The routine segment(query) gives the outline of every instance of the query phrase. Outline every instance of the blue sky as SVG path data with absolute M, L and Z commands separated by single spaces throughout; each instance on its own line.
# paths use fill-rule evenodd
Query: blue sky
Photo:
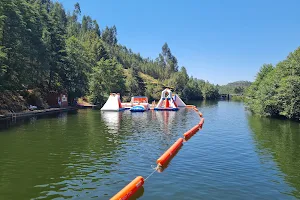
M 116 25 L 118 33 L 118 39 L 120 43 L 130 48 L 135 52 L 140 52 L 143 57 L 156 58 L 161 50 L 162 45 L 167 42 L 173 54 L 177 57 L 180 66 L 185 66 L 189 74 L 216 84 L 225 84 L 232 81 L 243 80 L 253 81 L 258 70 L 263 63 L 271 63 L 275 64 L 281 60 L 285 59 L 288 53 L 296 49 L 300 43 L 300 14 L 299 10 L 300 4 L 299 0 L 224 0 L 151 0 L 145 1 L 139 0 L 60 0 L 67 10 L 73 10 L 73 6 L 76 2 L 80 3 L 82 14 L 88 15 L 97 20 L 102 30 L 106 26 Z

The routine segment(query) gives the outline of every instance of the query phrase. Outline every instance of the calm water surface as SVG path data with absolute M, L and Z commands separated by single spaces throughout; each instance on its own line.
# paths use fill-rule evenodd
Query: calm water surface
M 182 109 L 177 112 L 158 112 L 132 113 L 128 111 L 117 113 L 104 113 L 94 110 L 81 110 L 75 115 L 62 114 L 57 117 L 37 120 L 33 118 L 30 122 L 7 130 L 0 131 L 0 200 L 35 199 L 108 199 L 116 193 L 137 176 L 147 177 L 153 170 L 157 158 L 175 141 L 186 131 L 200 121 L 194 110 Z M 205 118 L 204 128 L 188 141 L 174 158 L 168 167 L 161 173 L 154 173 L 146 182 L 143 189 L 138 193 L 139 199 L 145 200 L 164 199 L 168 200 L 203 199 L 300 199 L 300 123 L 255 117 L 246 112 L 243 103 L 221 101 L 217 102 L 201 102 L 195 103 L 203 113 Z

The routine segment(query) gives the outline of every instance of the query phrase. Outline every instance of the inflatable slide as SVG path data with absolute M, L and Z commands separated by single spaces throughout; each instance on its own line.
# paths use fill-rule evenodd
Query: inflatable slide
M 124 107 L 123 109 L 120 98 L 120 94 L 118 93 L 111 93 L 108 99 L 104 105 L 101 109 L 103 111 L 120 111 L 125 109 Z

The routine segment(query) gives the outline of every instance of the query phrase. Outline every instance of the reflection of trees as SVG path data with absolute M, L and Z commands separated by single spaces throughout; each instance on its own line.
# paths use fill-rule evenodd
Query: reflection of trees
M 218 104 L 218 100 L 204 100 L 202 101 L 190 101 L 186 104 L 193 105 L 194 105 L 200 108 L 201 107 L 209 107 L 214 106 Z
M 258 148 L 263 151 L 266 151 L 272 154 L 274 160 L 278 165 L 283 173 L 286 174 L 285 180 L 293 186 L 297 191 L 293 191 L 293 195 L 300 199 L 300 124 L 295 122 L 289 121 L 285 121 L 277 119 L 261 118 L 253 116 L 249 116 L 249 123 L 250 127 L 254 133 L 254 139 L 258 144 Z

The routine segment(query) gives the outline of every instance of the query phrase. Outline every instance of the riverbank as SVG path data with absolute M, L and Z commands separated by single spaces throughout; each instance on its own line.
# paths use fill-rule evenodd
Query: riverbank
M 5 128 L 7 128 L 21 120 L 30 118 L 34 117 L 43 116 L 49 116 L 51 115 L 65 112 L 69 113 L 76 113 L 78 109 L 79 108 L 73 107 L 66 107 L 64 108 L 52 108 L 39 110 L 27 111 L 13 113 L 9 113 L 4 115 L 0 115 L 0 129 Z

